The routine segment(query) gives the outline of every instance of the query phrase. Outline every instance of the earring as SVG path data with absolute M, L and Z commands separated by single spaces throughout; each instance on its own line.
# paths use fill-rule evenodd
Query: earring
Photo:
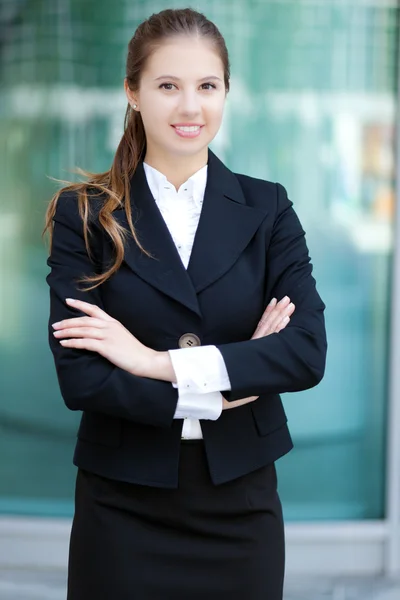
M 137 108 L 137 104 L 134 104 L 133 107 L 133 109 L 136 109 Z

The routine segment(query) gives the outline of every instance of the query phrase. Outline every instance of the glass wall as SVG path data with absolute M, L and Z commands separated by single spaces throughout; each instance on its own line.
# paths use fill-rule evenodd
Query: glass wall
M 386 385 L 390 265 L 393 243 L 394 180 L 393 151 L 397 50 L 397 1 L 335 0 L 203 0 L 194 5 L 217 23 L 226 38 L 232 61 L 232 87 L 222 130 L 212 147 L 231 169 L 284 183 L 306 230 L 321 295 L 326 302 L 329 349 L 326 377 L 317 389 L 284 397 L 296 449 L 279 462 L 280 488 L 287 520 L 365 519 L 384 517 Z M 58 0 L 34 4 L 18 0 L 3 0 L 0 11 L 0 137 L 1 141 L 0 274 L 0 512 L 45 515 L 71 515 L 74 480 L 72 454 L 79 415 L 65 409 L 58 390 L 51 354 L 47 345 L 48 290 L 46 284 L 46 250 L 40 237 L 46 203 L 57 186 L 49 177 L 70 179 L 76 165 L 95 171 L 108 169 L 122 130 L 125 101 L 123 83 L 126 46 L 138 23 L 151 13 L 172 6 L 182 6 L 182 2 L 114 0 L 113 5 L 105 1 Z

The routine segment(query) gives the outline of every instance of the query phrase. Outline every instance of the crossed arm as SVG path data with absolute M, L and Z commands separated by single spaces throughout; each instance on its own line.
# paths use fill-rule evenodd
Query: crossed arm
M 81 222 L 75 198 L 61 196 L 54 219 L 55 225 L 52 249 L 48 262 L 51 271 L 47 279 L 50 289 L 51 310 L 49 336 L 62 395 L 69 409 L 96 411 L 150 425 L 169 427 L 174 419 L 178 398 L 178 390 L 170 383 L 176 380 L 168 353 L 157 353 L 143 345 L 119 323 L 104 311 L 101 294 L 97 288 L 87 292 L 79 291 L 74 284 L 77 274 L 92 274 L 93 266 L 86 252 Z M 266 247 L 268 266 L 266 297 L 282 298 L 287 310 L 294 312 L 294 306 L 284 297 L 288 295 L 296 307 L 294 314 L 285 314 L 274 330 L 273 319 L 278 318 L 276 300 L 267 308 L 264 318 L 250 340 L 216 346 L 225 362 L 231 386 L 228 398 L 233 408 L 233 402 L 267 393 L 280 393 L 307 389 L 320 382 L 325 368 L 326 338 L 323 313 L 325 307 L 316 290 L 303 230 L 283 188 L 277 185 L 278 196 L 273 231 Z M 87 319 L 79 321 L 80 337 L 74 332 L 76 319 Z M 195 352 L 200 348 L 195 348 L 181 352 Z M 74 301 L 65 302 L 73 293 Z M 268 335 L 277 331 L 280 335 Z
M 54 330 L 53 335 L 63 347 L 85 350 L 96 352 L 118 367 L 136 376 L 176 383 L 177 379 L 169 353 L 152 350 L 143 344 L 117 320 L 113 318 L 98 306 L 76 299 L 66 299 L 66 304 L 83 312 L 88 316 L 70 318 L 51 324 Z M 288 297 L 284 297 L 280 302 L 273 298 L 265 310 L 251 339 L 256 339 L 279 332 L 286 327 L 295 308 Z M 223 397 L 223 409 L 234 408 L 255 400 L 258 396 L 252 396 L 229 402 Z

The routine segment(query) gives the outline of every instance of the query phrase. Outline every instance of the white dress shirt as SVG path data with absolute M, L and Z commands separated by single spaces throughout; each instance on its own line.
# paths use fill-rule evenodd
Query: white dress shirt
M 217 420 L 222 412 L 222 396 L 220 391 L 231 389 L 229 378 L 222 355 L 214 345 L 173 350 L 169 352 L 177 380 L 173 385 L 178 391 L 179 396 L 174 418 L 184 419 L 182 437 L 186 439 L 203 438 L 199 419 Z M 144 162 L 145 175 L 151 192 L 170 233 L 185 268 L 187 269 L 201 212 L 207 178 L 207 165 L 198 171 L 176 190 L 163 174 Z

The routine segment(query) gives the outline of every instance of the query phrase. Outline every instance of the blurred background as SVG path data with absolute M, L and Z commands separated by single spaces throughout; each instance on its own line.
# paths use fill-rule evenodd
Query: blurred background
M 326 304 L 329 350 L 326 377 L 316 389 L 283 397 L 296 449 L 278 463 L 280 489 L 287 525 L 288 573 L 337 576 L 400 574 L 400 326 L 400 299 L 396 197 L 398 166 L 397 161 L 399 1 L 393 0 L 204 0 L 190 4 L 216 23 L 226 39 L 232 64 L 232 80 L 223 127 L 211 147 L 232 170 L 280 182 L 286 187 L 304 226 L 321 296 Z M 72 514 L 75 470 L 71 461 L 79 415 L 67 411 L 59 394 L 52 357 L 47 344 L 48 290 L 45 282 L 47 250 L 41 238 L 45 205 L 58 186 L 49 178 L 74 179 L 71 171 L 76 165 L 95 172 L 108 169 L 122 132 L 126 103 L 123 84 L 127 44 L 138 24 L 153 12 L 186 4 L 171 0 L 0 0 L 0 555 L 0 568 L 65 568 L 69 528 Z

